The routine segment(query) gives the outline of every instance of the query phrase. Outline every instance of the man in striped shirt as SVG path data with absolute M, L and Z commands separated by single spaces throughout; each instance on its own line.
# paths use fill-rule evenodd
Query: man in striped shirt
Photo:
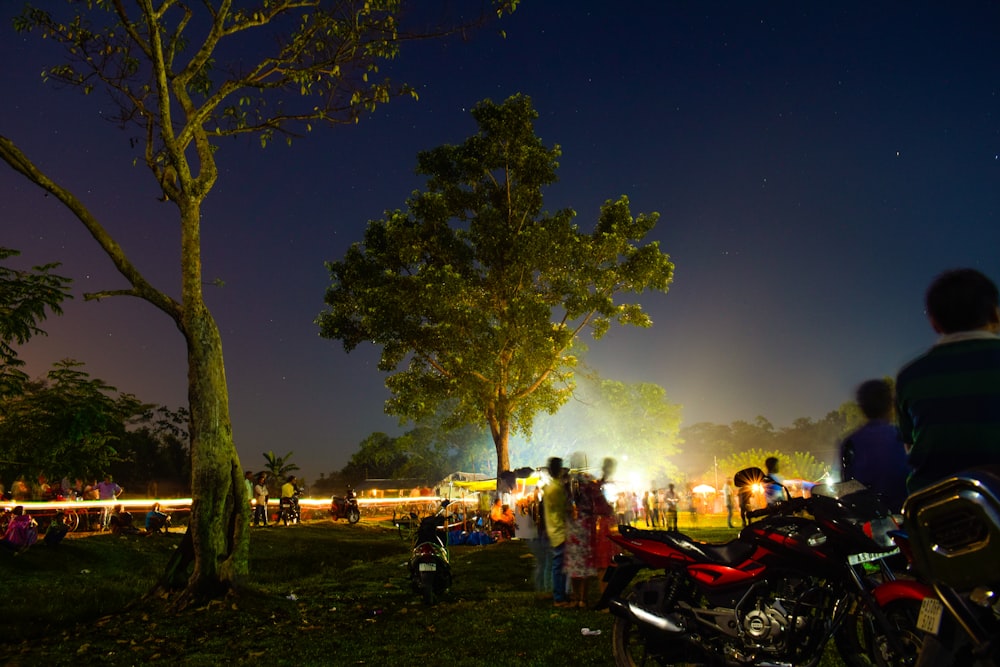
M 941 336 L 931 349 L 907 365 L 899 372 L 896 382 L 896 403 L 902 437 L 909 449 L 909 462 L 912 469 L 907 485 L 910 493 L 971 466 L 1000 463 L 1000 310 L 997 286 L 987 277 L 973 268 L 947 271 L 936 278 L 926 293 L 926 310 L 931 326 Z

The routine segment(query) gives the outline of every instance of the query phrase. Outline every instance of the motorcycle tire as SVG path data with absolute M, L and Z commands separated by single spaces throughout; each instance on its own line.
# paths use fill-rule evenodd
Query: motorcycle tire
M 616 667 L 637 667 L 641 665 L 703 665 L 708 663 L 705 655 L 699 652 L 685 640 L 678 638 L 649 639 L 656 634 L 651 630 L 645 630 L 630 618 L 615 617 L 612 634 L 612 653 Z M 631 602 L 636 597 L 634 592 L 629 594 L 627 599 Z
M 361 518 L 359 509 L 355 508 L 349 508 L 347 515 L 347 519 L 350 524 L 356 524 Z
M 870 614 L 861 609 L 849 615 L 835 634 L 834 643 L 841 658 L 848 667 L 902 667 L 915 664 L 923 642 L 923 634 L 916 626 L 921 601 L 909 599 L 900 599 L 889 603 L 882 610 L 891 626 L 889 630 L 902 646 L 903 654 L 898 656 L 893 650 L 885 630 L 879 628 Z
M 436 572 L 420 572 L 420 587 L 424 603 L 428 605 L 433 605 L 436 601 L 435 584 Z
M 902 655 L 895 654 L 883 633 L 877 633 L 872 642 L 876 649 L 876 657 L 879 662 L 880 667 L 894 667 L 898 665 L 914 665 L 921 649 L 924 633 L 916 627 L 921 605 L 920 601 L 907 599 L 892 602 L 886 606 L 885 613 L 892 627 L 891 632 L 902 646 Z

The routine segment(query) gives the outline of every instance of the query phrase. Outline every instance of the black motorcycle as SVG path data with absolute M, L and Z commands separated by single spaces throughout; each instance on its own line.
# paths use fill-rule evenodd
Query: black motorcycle
M 299 497 L 304 491 L 296 486 L 293 496 L 280 498 L 277 518 L 277 522 L 283 523 L 285 525 L 300 523 L 301 515 L 299 503 Z
M 414 545 L 408 564 L 410 581 L 415 591 L 421 594 L 426 604 L 432 604 L 452 586 L 452 576 L 449 553 L 446 544 L 447 535 L 444 528 L 447 520 L 445 514 L 449 501 L 445 499 L 436 513 L 420 520 Z
M 355 492 L 349 487 L 345 496 L 333 496 L 329 512 L 335 521 L 342 518 L 346 518 L 351 525 L 359 522 L 361 515 Z
M 917 664 L 921 667 L 965 666 L 970 665 L 995 667 L 1000 664 L 1000 466 L 984 466 L 962 472 L 912 494 L 904 505 L 905 526 L 908 536 L 910 553 L 917 575 L 933 587 L 934 595 L 923 600 L 916 626 L 926 634 Z

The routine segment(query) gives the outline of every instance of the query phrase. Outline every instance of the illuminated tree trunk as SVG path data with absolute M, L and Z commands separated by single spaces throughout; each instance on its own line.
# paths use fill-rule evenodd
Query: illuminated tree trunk
M 215 322 L 204 306 L 190 309 L 185 318 L 189 368 L 189 398 L 191 418 L 192 490 L 193 503 L 189 530 L 193 546 L 194 565 L 185 592 L 197 598 L 214 596 L 235 584 L 247 571 L 249 503 L 246 497 L 242 471 L 233 441 L 221 340 Z
M 168 567 L 167 584 L 177 585 L 188 575 L 181 604 L 189 600 L 216 596 L 233 587 L 248 570 L 248 545 L 249 505 L 241 467 L 233 440 L 221 337 L 214 319 L 204 303 L 202 290 L 200 252 L 200 205 L 181 206 L 182 227 L 182 312 L 179 324 L 185 336 L 188 354 L 188 381 L 192 470 L 192 509 L 189 529 L 185 539 L 191 549 L 180 549 Z M 193 569 L 188 573 L 188 567 L 193 560 Z
M 504 406 L 499 405 L 487 412 L 487 419 L 497 455 L 497 476 L 499 481 L 500 473 L 510 470 L 509 447 L 510 423 L 510 415 Z

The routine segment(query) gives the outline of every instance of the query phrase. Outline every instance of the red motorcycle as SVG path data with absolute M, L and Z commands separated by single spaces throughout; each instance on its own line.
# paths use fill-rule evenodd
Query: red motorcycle
M 899 604 L 917 605 L 930 591 L 915 581 L 895 580 L 881 559 L 897 549 L 886 532 L 895 525 L 888 510 L 875 495 L 854 481 L 815 489 L 809 498 L 789 498 L 771 507 L 749 513 L 758 520 L 742 530 L 738 538 L 724 544 L 703 544 L 679 532 L 642 530 L 623 525 L 611 539 L 632 555 L 620 555 L 606 576 L 608 584 L 597 608 L 609 607 L 616 617 L 612 641 L 615 664 L 623 667 L 644 664 L 817 665 L 829 640 L 834 639 L 847 664 L 903 665 L 912 663 L 919 649 L 919 634 L 905 635 L 908 625 L 888 612 Z M 755 467 L 736 474 L 736 487 L 775 482 Z
M 349 486 L 345 496 L 333 496 L 329 512 L 335 521 L 344 517 L 351 524 L 357 523 L 360 519 L 361 515 L 359 505 L 357 501 L 356 494 Z

